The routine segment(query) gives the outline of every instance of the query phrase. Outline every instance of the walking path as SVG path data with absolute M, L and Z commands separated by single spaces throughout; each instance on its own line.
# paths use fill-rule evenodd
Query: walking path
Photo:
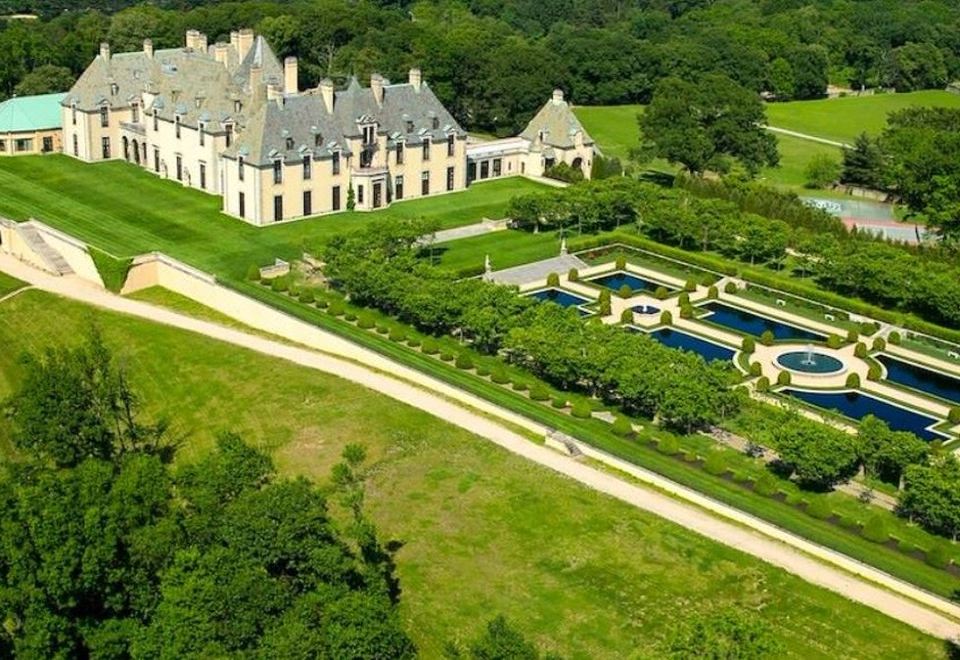
M 632 464 L 582 444 L 583 454 L 612 466 L 646 485 L 630 482 L 535 443 L 475 410 L 494 413 L 502 420 L 513 421 L 517 416 L 481 400 L 482 405 L 469 407 L 463 404 L 476 398 L 461 392 L 456 401 L 435 391 L 428 391 L 401 379 L 334 356 L 264 338 L 109 293 L 73 277 L 53 277 L 0 254 L 0 269 L 45 291 L 100 307 L 186 330 L 341 377 L 428 412 L 488 440 L 516 454 L 634 506 L 660 516 L 704 536 L 761 559 L 820 586 L 875 609 L 937 637 L 948 639 L 960 637 L 960 607 L 833 551 L 828 550 Z M 548 429 L 524 419 L 522 427 L 546 433 Z
M 764 127 L 769 131 L 819 143 L 846 149 L 852 148 L 850 144 L 835 141 L 803 133 L 768 125 Z
M 474 237 L 497 231 L 508 229 L 508 221 L 504 219 L 499 220 L 485 219 L 483 221 L 471 224 L 438 231 L 431 235 L 424 236 L 420 239 L 422 243 L 429 243 L 438 244 L 461 239 Z

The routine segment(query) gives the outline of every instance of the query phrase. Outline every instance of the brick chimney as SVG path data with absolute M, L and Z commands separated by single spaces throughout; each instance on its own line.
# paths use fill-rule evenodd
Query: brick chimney
M 384 88 L 384 79 L 379 73 L 372 73 L 370 80 L 370 87 L 378 106 L 381 106 L 383 102 Z
M 419 68 L 411 68 L 409 71 L 409 84 L 413 86 L 416 91 L 420 90 L 422 80 L 421 71 Z
M 152 59 L 154 54 L 154 50 L 153 43 L 151 39 L 148 38 L 143 40 L 143 52 L 145 53 L 146 57 Z
M 105 42 L 100 42 L 99 53 L 101 59 L 109 61 L 111 56 L 110 47 L 109 43 Z
M 334 109 L 334 83 L 328 78 L 324 78 L 319 85 L 320 92 L 327 112 L 332 114 Z
M 214 45 L 214 56 L 216 61 L 226 67 L 228 63 L 228 53 L 229 45 L 223 42 L 219 42 Z
M 298 93 L 298 62 L 297 58 L 292 56 L 284 58 L 284 93 L 288 95 L 294 95 Z
M 253 46 L 254 38 L 254 33 L 252 29 L 241 29 L 238 34 L 238 56 L 240 61 L 242 61 Z

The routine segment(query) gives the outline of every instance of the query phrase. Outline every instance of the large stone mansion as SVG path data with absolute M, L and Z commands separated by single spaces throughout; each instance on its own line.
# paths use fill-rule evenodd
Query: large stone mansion
M 111 54 L 109 44 L 101 44 L 100 52 L 61 102 L 64 153 L 85 161 L 124 159 L 158 175 L 223 198 L 223 212 L 257 225 L 346 210 L 374 210 L 398 201 L 463 190 L 471 181 L 513 175 L 539 176 L 552 164 L 563 161 L 589 175 L 595 147 L 558 90 L 519 137 L 468 145 L 467 135 L 422 78 L 419 68 L 410 70 L 407 82 L 395 84 L 374 73 L 365 88 L 354 78 L 340 91 L 326 78 L 315 89 L 299 90 L 297 58 L 289 57 L 281 64 L 263 37 L 245 29 L 231 33 L 230 43 L 208 44 L 206 36 L 191 29 L 182 48 L 155 50 L 148 39 L 139 52 Z

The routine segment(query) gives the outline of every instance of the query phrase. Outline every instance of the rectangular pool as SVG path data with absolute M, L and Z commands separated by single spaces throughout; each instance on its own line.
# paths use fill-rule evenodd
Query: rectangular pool
M 647 291 L 654 291 L 661 286 L 672 292 L 675 288 L 655 281 L 646 279 L 631 273 L 624 271 L 615 271 L 615 272 L 588 279 L 587 282 L 610 289 L 615 292 L 619 291 L 623 284 L 629 286 L 634 292 Z
M 673 328 L 666 327 L 647 333 L 653 339 L 666 346 L 693 352 L 699 354 L 707 361 L 718 360 L 728 361 L 732 360 L 736 350 L 711 341 Z
M 589 298 L 561 289 L 552 287 L 525 294 L 524 295 L 540 301 L 546 301 L 555 303 L 563 307 L 575 307 L 583 317 L 592 313 L 581 306 L 592 302 Z
M 880 354 L 875 357 L 886 369 L 886 380 L 930 394 L 955 403 L 960 403 L 960 379 L 949 375 L 938 372 L 930 368 L 898 359 L 886 354 Z
M 710 312 L 699 319 L 739 331 L 739 332 L 759 337 L 766 331 L 772 332 L 775 340 L 822 341 L 826 339 L 825 335 L 766 317 L 747 310 L 717 301 L 711 301 L 699 306 Z
M 818 407 L 829 410 L 836 410 L 848 418 L 859 420 L 870 414 L 886 422 L 892 430 L 912 432 L 922 439 L 929 441 L 950 439 L 950 436 L 928 428 L 942 421 L 934 417 L 908 409 L 858 391 L 851 390 L 843 391 L 814 391 L 792 388 L 786 388 L 778 391 Z

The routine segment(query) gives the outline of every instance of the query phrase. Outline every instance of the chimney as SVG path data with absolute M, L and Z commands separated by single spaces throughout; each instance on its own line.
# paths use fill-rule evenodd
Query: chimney
M 111 56 L 109 43 L 105 42 L 100 42 L 100 50 L 99 54 L 102 59 L 109 61 Z
M 250 70 L 250 79 L 249 79 L 251 94 L 255 103 L 262 101 L 264 97 L 265 87 L 263 83 L 263 79 L 262 68 L 259 66 L 253 66 Z
M 384 79 L 379 73 L 372 73 L 370 81 L 370 87 L 378 106 L 381 106 L 383 102 L 384 86 Z
M 143 51 L 147 58 L 153 58 L 154 52 L 153 44 L 151 39 L 148 38 L 143 40 Z
M 421 74 L 421 70 L 418 68 L 411 68 L 409 72 L 409 84 L 413 86 L 416 91 L 420 90 L 422 79 Z
M 241 62 L 253 46 L 254 37 L 254 33 L 252 29 L 241 29 L 238 34 L 238 57 Z
M 284 93 L 288 95 L 294 95 L 298 93 L 298 62 L 297 57 L 285 57 L 284 64 Z
M 219 41 L 214 47 L 214 56 L 216 61 L 226 67 L 228 63 L 228 45 Z
M 282 89 L 279 84 L 273 83 L 272 82 L 267 84 L 267 100 L 276 100 L 282 102 L 283 98 L 283 94 Z
M 235 52 L 239 53 L 239 31 L 230 31 L 230 45 L 234 50 Z
M 554 104 L 558 104 L 564 101 L 564 92 L 560 89 L 554 89 L 552 95 L 552 100 Z
M 208 42 L 207 35 L 203 33 L 199 33 L 197 38 L 196 49 L 198 51 L 205 54 L 207 53 L 208 46 Z
M 319 87 L 324 104 L 326 109 L 329 114 L 332 114 L 334 109 L 334 83 L 328 78 L 324 78 L 320 83 Z
M 197 43 L 199 35 L 198 31 L 194 29 L 186 31 L 185 42 L 185 48 L 193 50 L 197 50 Z

